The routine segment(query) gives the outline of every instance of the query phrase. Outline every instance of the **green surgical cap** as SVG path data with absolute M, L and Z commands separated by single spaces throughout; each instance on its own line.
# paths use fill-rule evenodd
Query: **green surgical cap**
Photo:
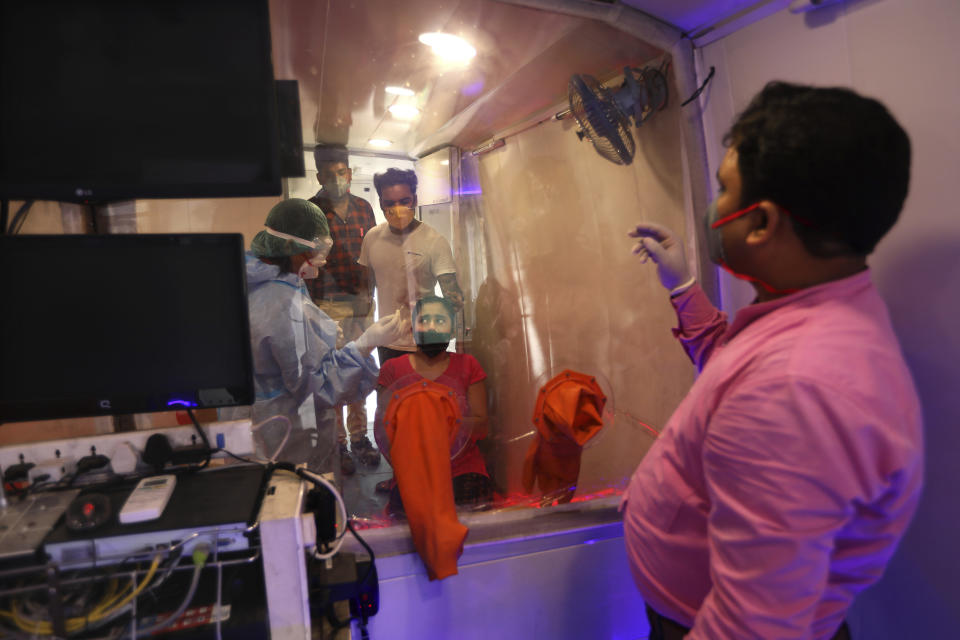
M 311 241 L 317 238 L 329 236 L 329 229 L 326 217 L 320 208 L 307 200 L 296 198 L 292 198 L 280 202 L 271 209 L 265 221 L 265 226 L 282 233 Z M 291 240 L 277 237 L 261 231 L 253 239 L 250 249 L 254 256 L 272 258 L 291 256 L 315 250 L 310 247 Z

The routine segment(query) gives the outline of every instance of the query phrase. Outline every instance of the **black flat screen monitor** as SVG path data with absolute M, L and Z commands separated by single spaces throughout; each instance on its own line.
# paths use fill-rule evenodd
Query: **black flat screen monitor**
M 281 191 L 277 121 L 267 0 L 27 0 L 0 4 L 0 197 L 97 203 L 136 198 L 208 197 L 279 195 Z
M 150 412 L 192 407 L 216 407 L 253 404 L 253 373 L 247 304 L 243 239 L 240 234 L 133 234 L 117 235 L 0 236 L 0 409 L 0 422 Z

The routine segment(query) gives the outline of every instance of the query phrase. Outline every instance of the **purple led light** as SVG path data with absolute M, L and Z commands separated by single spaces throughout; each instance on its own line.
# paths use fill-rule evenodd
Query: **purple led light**
M 472 96 L 476 95 L 480 93 L 484 87 L 484 83 L 482 79 L 480 79 L 463 87 L 461 90 L 461 93 L 466 96 Z

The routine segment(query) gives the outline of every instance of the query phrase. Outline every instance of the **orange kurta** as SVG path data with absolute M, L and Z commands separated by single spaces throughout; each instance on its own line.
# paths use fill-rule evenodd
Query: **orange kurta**
M 457 518 L 453 492 L 450 456 L 451 443 L 459 429 L 460 415 L 456 400 L 448 387 L 426 380 L 421 380 L 393 393 L 384 418 L 384 425 L 390 444 L 391 460 L 415 546 L 427 569 L 430 579 L 441 579 L 457 573 L 457 565 L 468 530 Z

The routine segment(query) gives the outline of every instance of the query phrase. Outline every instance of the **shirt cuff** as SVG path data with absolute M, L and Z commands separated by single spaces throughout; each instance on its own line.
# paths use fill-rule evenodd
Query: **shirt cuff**
M 696 279 L 692 276 L 689 280 L 671 290 L 669 294 L 671 298 L 677 297 L 688 290 L 696 283 Z

